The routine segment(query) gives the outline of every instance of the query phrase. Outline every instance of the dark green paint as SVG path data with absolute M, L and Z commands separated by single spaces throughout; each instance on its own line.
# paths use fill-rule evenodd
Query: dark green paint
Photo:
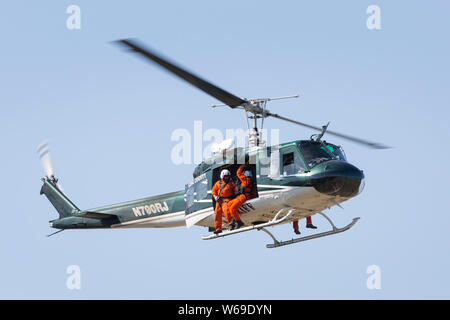
M 204 174 L 208 181 L 208 190 L 212 189 L 213 172 L 224 165 L 233 163 L 244 164 L 246 158 L 256 164 L 257 180 L 258 185 L 272 186 L 312 186 L 312 178 L 326 177 L 331 175 L 335 176 L 350 177 L 357 179 L 363 179 L 362 171 L 342 160 L 331 160 L 320 163 L 312 167 L 308 166 L 298 147 L 301 141 L 299 140 L 269 147 L 246 148 L 248 149 L 238 148 L 234 149 L 234 156 L 229 159 L 220 156 L 209 162 L 203 162 L 194 169 L 194 178 L 199 178 Z M 53 227 L 61 229 L 100 228 L 109 228 L 113 225 L 151 217 L 155 217 L 185 210 L 185 193 L 187 189 L 184 190 L 117 204 L 105 206 L 83 211 L 78 209 L 53 183 L 45 179 L 40 193 L 45 194 L 60 215 L 59 219 L 51 221 Z M 271 178 L 267 176 L 260 176 L 260 165 L 259 156 L 267 150 L 266 154 L 269 159 L 272 150 L 280 150 L 280 171 L 282 164 L 282 158 L 283 150 L 293 150 L 305 168 L 304 172 L 294 175 Z M 147 211 L 138 209 L 142 215 L 136 216 L 136 208 L 148 206 L 158 203 L 164 209 L 157 212 Z M 197 203 L 194 209 L 186 214 L 210 207 L 211 203 Z M 258 192 L 271 190 L 267 187 L 258 187 Z M 333 149 L 323 148 L 331 154 L 336 147 L 329 144 Z

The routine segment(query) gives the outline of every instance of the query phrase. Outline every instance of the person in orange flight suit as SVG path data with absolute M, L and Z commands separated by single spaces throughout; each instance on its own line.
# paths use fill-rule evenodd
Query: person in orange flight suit
M 225 169 L 221 171 L 220 178 L 214 185 L 211 192 L 216 202 L 215 211 L 215 229 L 214 233 L 218 234 L 222 232 L 222 213 L 225 217 L 225 218 L 230 225 L 231 221 L 231 217 L 229 213 L 229 202 L 233 197 L 235 193 L 235 186 L 231 180 L 231 174 L 229 170 Z
M 232 219 L 231 225 L 233 230 L 238 229 L 244 225 L 240 218 L 238 211 L 240 206 L 245 202 L 250 199 L 257 198 L 257 193 L 256 186 L 251 178 L 252 175 L 250 170 L 244 170 L 245 166 L 240 166 L 236 173 L 238 178 L 241 182 L 241 187 L 242 189 L 240 194 L 228 204 L 228 208 L 229 208 Z
M 308 216 L 306 219 L 306 228 L 317 229 L 317 227 L 312 224 L 312 221 L 311 216 Z M 297 220 L 293 222 L 293 225 L 294 231 L 296 234 L 300 234 L 298 220 Z

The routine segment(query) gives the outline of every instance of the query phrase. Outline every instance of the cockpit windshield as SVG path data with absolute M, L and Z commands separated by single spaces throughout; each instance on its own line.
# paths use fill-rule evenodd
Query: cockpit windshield
M 327 143 L 325 143 L 326 147 L 330 152 L 334 154 L 334 155 L 338 160 L 347 161 L 345 154 L 342 148 L 333 144 Z
M 320 142 L 310 141 L 301 141 L 299 144 L 301 153 L 302 153 L 304 159 L 310 168 L 320 163 L 326 161 L 334 159 L 330 150 L 326 150 Z

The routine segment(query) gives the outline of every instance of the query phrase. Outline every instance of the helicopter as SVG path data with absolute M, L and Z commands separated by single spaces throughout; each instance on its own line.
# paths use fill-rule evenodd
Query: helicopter
M 254 230 L 265 232 L 273 241 L 265 246 L 269 248 L 274 248 L 340 233 L 348 230 L 356 224 L 360 217 L 354 218 L 349 224 L 340 228 L 336 227 L 333 222 L 323 211 L 332 207 L 337 206 L 361 193 L 365 184 L 365 177 L 363 171 L 348 162 L 344 151 L 341 146 L 322 140 L 325 134 L 331 135 L 375 149 L 385 149 L 390 147 L 355 137 L 328 130 L 328 124 L 318 127 L 301 122 L 270 112 L 267 108 L 268 101 L 295 98 L 299 95 L 270 98 L 247 99 L 238 97 L 203 79 L 133 39 L 124 39 L 112 42 L 153 63 L 215 98 L 223 103 L 212 107 L 228 106 L 232 109 L 244 110 L 246 116 L 248 129 L 248 147 L 233 147 L 232 141 L 226 140 L 215 145 L 214 156 L 203 161 L 195 167 L 192 181 L 186 184 L 184 190 L 153 196 L 131 201 L 84 210 L 79 209 L 65 194 L 54 174 L 47 141 L 43 143 L 36 149 L 46 174 L 42 179 L 43 184 L 39 193 L 45 195 L 59 214 L 59 218 L 49 221 L 51 227 L 59 230 L 48 236 L 70 229 L 161 228 L 198 226 L 208 228 L 209 232 L 214 231 L 214 216 L 215 200 L 211 193 L 212 186 L 219 180 L 221 170 L 226 169 L 230 171 L 232 180 L 238 183 L 236 172 L 240 166 L 245 166 L 250 172 L 257 191 L 256 197 L 245 201 L 238 210 L 244 225 L 238 229 L 232 229 L 223 219 L 224 233 L 204 235 L 202 240 L 212 240 Z M 308 139 L 292 141 L 268 147 L 261 137 L 261 131 L 265 118 L 275 118 L 318 131 Z M 278 240 L 268 228 L 306 218 L 317 214 L 323 216 L 330 224 L 331 230 L 284 241 Z

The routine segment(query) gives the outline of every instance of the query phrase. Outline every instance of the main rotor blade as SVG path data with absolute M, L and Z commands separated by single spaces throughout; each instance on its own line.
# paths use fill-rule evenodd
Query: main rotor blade
M 161 56 L 149 49 L 145 48 L 134 40 L 129 39 L 117 40 L 116 43 L 120 44 L 130 49 L 135 52 L 140 54 L 144 57 L 149 59 L 163 68 L 188 82 L 192 85 L 214 97 L 232 108 L 239 106 L 246 103 L 246 101 L 224 90 L 201 78 L 187 71 L 181 67 Z
M 326 134 L 330 134 L 347 140 L 373 148 L 378 149 L 386 149 L 391 148 L 391 147 L 383 145 L 384 144 L 370 142 L 362 139 L 343 134 L 335 132 L 330 130 L 326 130 Z M 299 125 L 316 130 L 321 131 L 322 131 L 322 128 L 321 128 L 311 125 L 297 121 L 281 116 L 277 114 L 269 113 L 267 113 L 267 115 Z

